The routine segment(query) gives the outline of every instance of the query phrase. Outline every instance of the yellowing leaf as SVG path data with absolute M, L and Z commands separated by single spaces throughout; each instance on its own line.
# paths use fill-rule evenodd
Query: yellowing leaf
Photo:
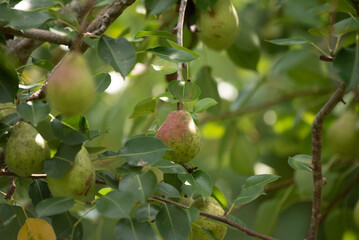
M 46 222 L 46 221 L 42 219 L 32 218 L 27 218 L 24 224 L 21 228 L 18 233 L 17 239 L 20 240 L 44 240 L 42 239 L 51 240 L 56 240 L 56 236 L 54 231 L 51 225 Z

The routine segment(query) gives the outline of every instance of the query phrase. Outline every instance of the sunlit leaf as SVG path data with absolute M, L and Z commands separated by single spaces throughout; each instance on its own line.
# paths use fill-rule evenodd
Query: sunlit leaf
M 312 163 L 312 156 L 308 155 L 299 154 L 292 157 L 289 157 L 288 160 L 289 165 L 295 170 L 304 170 L 310 172 L 312 172 L 312 170 L 310 167 L 310 166 Z
M 307 44 L 311 43 L 310 41 L 303 37 L 294 37 L 292 38 L 277 39 L 271 40 L 266 40 L 270 43 L 278 45 L 284 45 L 288 46 L 293 45 Z
M 171 33 L 167 31 L 159 30 L 156 30 L 152 31 L 141 31 L 135 34 L 134 37 L 135 38 L 152 37 L 150 36 L 164 37 L 174 39 L 176 39 L 176 36 Z
M 17 239 L 20 240 L 40 240 L 44 239 L 49 240 L 56 240 L 56 236 L 54 231 L 51 225 L 44 220 L 43 219 L 31 218 L 27 218 L 24 225 L 23 225 L 18 233 Z
M 131 118 L 137 117 L 140 116 L 147 114 L 151 114 L 154 113 L 155 108 L 156 104 L 156 99 L 154 98 L 148 98 L 146 99 L 145 99 L 136 104 L 135 108 L 134 108 L 133 112 L 130 117 Z
M 217 104 L 217 101 L 212 98 L 204 98 L 195 103 L 193 107 L 193 112 L 198 113 L 204 112 L 204 111 L 213 106 Z
M 201 91 L 197 84 L 193 82 L 184 81 L 180 81 L 174 80 L 175 81 L 171 81 L 168 87 L 169 90 L 172 95 L 180 101 L 185 102 L 193 101 L 199 97 L 201 93 Z

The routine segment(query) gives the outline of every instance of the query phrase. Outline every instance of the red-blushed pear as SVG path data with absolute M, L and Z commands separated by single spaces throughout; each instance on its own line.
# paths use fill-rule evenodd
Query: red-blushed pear
M 234 42 L 236 40 L 239 29 L 239 21 L 238 16 L 234 7 L 230 0 L 218 0 L 215 4 L 211 9 L 205 10 L 200 11 L 198 19 L 199 36 L 203 43 L 209 47 L 216 50 L 220 50 L 225 49 L 231 46 Z
M 180 164 L 188 162 L 194 158 L 198 154 L 202 142 L 202 138 L 199 130 L 192 118 L 189 112 L 182 110 L 178 110 L 170 113 L 167 117 L 165 121 L 160 127 L 155 135 L 159 138 L 169 147 L 173 149 L 165 152 L 164 158 Z
M 72 116 L 83 113 L 91 106 L 94 100 L 95 90 L 95 85 L 87 64 L 84 58 L 80 53 L 74 52 L 69 52 L 63 59 L 54 69 L 51 73 L 48 79 L 48 83 L 46 89 L 47 100 L 49 101 L 51 107 L 63 114 L 67 116 Z
M 18 122 L 15 126 L 9 138 L 4 150 L 5 156 L 5 162 L 9 169 L 13 172 L 19 176 L 23 177 L 27 177 L 35 173 L 43 173 L 43 164 L 45 160 L 50 158 L 50 151 L 47 143 L 32 125 L 26 122 Z
M 82 147 L 82 149 L 78 152 L 72 165 L 62 178 L 55 178 L 47 177 L 47 180 L 50 191 L 54 197 L 61 196 L 65 196 L 73 198 L 79 200 L 90 200 L 94 197 L 95 185 L 95 171 L 86 148 Z

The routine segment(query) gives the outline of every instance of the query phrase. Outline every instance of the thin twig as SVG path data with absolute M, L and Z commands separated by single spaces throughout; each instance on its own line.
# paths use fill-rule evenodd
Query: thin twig
M 5 198 L 6 200 L 10 200 L 15 192 L 16 186 L 14 179 L 11 175 L 9 178 L 9 185 Z
M 349 194 L 352 189 L 356 186 L 359 181 L 359 173 L 350 183 L 335 199 L 331 202 L 330 203 L 326 209 L 324 210 L 322 216 L 321 214 L 320 222 L 323 222 L 324 220 L 335 205 L 342 199 Z
M 319 225 L 321 217 L 321 199 L 323 183 L 322 168 L 321 156 L 322 136 L 322 127 L 324 120 L 339 102 L 342 101 L 343 96 L 345 93 L 345 83 L 341 83 L 340 85 L 328 101 L 322 108 L 316 116 L 313 121 L 312 130 L 312 159 L 313 181 L 314 189 L 313 194 L 312 213 L 310 226 L 307 234 L 304 240 L 315 240 L 317 235 Z
M 321 89 L 311 89 L 303 90 L 287 94 L 267 101 L 256 105 L 243 108 L 233 112 L 225 112 L 221 114 L 218 116 L 209 116 L 199 119 L 199 123 L 203 123 L 209 121 L 223 120 L 224 119 L 235 117 L 245 114 L 262 110 L 280 103 L 286 102 L 293 99 L 301 97 L 305 97 L 322 94 L 326 94 L 331 92 L 334 90 L 331 88 L 323 88 Z
M 19 30 L 8 27 L 4 27 L 0 26 L 0 32 L 11 34 L 17 36 L 19 36 L 32 39 L 34 40 L 45 41 L 50 43 L 59 44 L 70 46 L 71 46 L 72 42 L 72 39 L 65 37 L 61 36 L 57 34 L 47 30 L 37 29 L 34 28 L 21 31 Z
M 213 219 L 214 219 L 227 224 L 242 231 L 248 235 L 251 236 L 266 240 L 277 240 L 277 239 L 254 231 L 247 228 L 231 220 L 225 216 L 221 216 L 209 213 L 204 211 L 200 211 L 200 215 Z M 152 196 L 151 198 L 162 202 L 167 203 L 186 209 L 190 208 L 190 207 L 173 201 L 168 199 L 156 196 Z

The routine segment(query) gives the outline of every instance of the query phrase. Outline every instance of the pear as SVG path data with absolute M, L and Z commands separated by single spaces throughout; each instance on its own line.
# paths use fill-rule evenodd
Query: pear
M 34 173 L 43 173 L 43 164 L 45 160 L 50 158 L 50 151 L 47 143 L 31 124 L 24 122 L 18 122 L 15 126 L 7 142 L 4 150 L 5 158 L 5 162 L 11 171 L 18 175 L 18 176 L 25 177 L 29 176 Z
M 352 158 L 359 156 L 359 150 L 357 144 L 359 141 L 359 118 L 355 112 L 351 111 L 346 111 L 328 128 L 326 136 L 330 150 L 333 154 L 338 154 L 344 159 Z
M 196 220 L 191 223 L 191 229 L 190 236 L 186 239 L 191 240 L 195 240 L 199 239 L 204 240 L 212 240 L 213 238 L 205 231 L 201 228 L 206 228 L 212 231 L 212 232 L 217 239 L 221 240 L 226 236 L 227 227 L 223 224 L 210 220 L 203 216 L 199 216 Z M 198 202 L 197 200 L 193 202 L 192 206 L 202 211 L 203 211 L 221 216 L 223 216 L 225 212 L 216 199 L 212 197 L 208 197 L 203 201 L 201 198 Z
M 79 200 L 90 200 L 94 197 L 95 185 L 95 171 L 86 148 L 82 147 L 82 149 L 78 152 L 72 165 L 62 178 L 55 178 L 47 177 L 47 181 L 50 191 L 54 197 L 65 196 L 73 198 Z
M 173 150 L 166 151 L 164 158 L 168 159 L 174 162 L 181 164 L 185 163 L 193 159 L 198 153 L 202 142 L 202 138 L 200 132 L 198 128 L 194 122 L 189 112 L 182 110 L 177 110 L 179 111 L 174 111 L 169 114 L 164 122 L 157 131 L 156 136 L 162 140 L 167 146 L 173 149 Z
M 69 52 L 63 59 L 54 69 L 51 73 L 48 79 L 48 83 L 46 89 L 47 100 L 49 101 L 51 107 L 66 116 L 72 116 L 83 113 L 91 106 L 94 100 L 95 89 L 95 85 L 89 69 L 85 60 L 81 54 L 76 52 Z
M 238 16 L 234 7 L 230 0 L 218 0 L 215 4 L 211 9 L 200 11 L 198 19 L 199 36 L 203 43 L 209 47 L 215 50 L 220 50 L 225 49 L 231 46 L 236 40 L 239 29 L 239 21 Z
M 0 103 L 0 120 L 11 114 L 15 113 L 16 112 L 16 108 L 15 104 L 8 102 L 10 103 Z

